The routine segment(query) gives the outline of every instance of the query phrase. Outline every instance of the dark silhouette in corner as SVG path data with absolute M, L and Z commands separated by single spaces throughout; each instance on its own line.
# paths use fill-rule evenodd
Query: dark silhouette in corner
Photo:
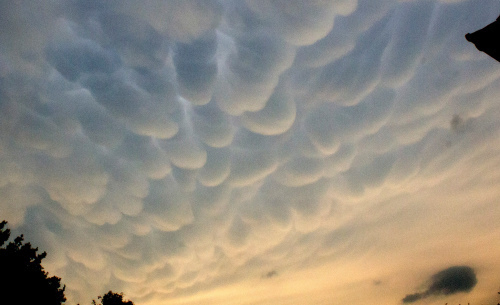
M 500 62 L 500 15 L 496 20 L 496 21 L 477 31 L 473 33 L 469 33 L 464 36 L 468 41 L 473 43 L 479 51 L 481 51 L 487 54 L 491 57 Z
M 61 305 L 67 300 L 64 294 L 65 286 L 61 287 L 61 278 L 55 276 L 49 277 L 47 272 L 45 272 L 41 262 L 46 256 L 46 252 L 38 254 L 38 248 L 32 248 L 31 243 L 24 243 L 23 235 L 18 236 L 14 240 L 6 244 L 10 237 L 10 229 L 6 228 L 7 222 L 3 220 L 0 224 L 0 304 L 4 304 L 6 300 L 12 304 L 29 305 L 27 304 L 50 305 Z M 95 305 L 135 305 L 132 301 L 127 300 L 123 301 L 123 293 L 115 293 L 110 291 L 103 296 L 98 297 L 101 301 L 97 304 L 95 300 L 91 301 Z
M 67 301 L 64 294 L 65 286 L 61 287 L 60 278 L 55 276 L 49 277 L 47 272 L 45 272 L 41 262 L 46 256 L 46 252 L 38 254 L 38 248 L 32 248 L 31 243 L 23 243 L 23 235 L 18 236 L 12 241 L 5 245 L 10 237 L 10 230 L 5 228 L 7 222 L 3 220 L 0 224 L 0 298 L 3 300 L 9 300 L 14 304 L 26 304 L 59 305 Z
M 101 299 L 101 303 L 99 304 L 94 300 L 92 301 L 93 305 L 134 305 L 134 303 L 133 302 L 128 300 L 126 301 L 123 300 L 123 293 L 115 293 L 111 291 L 108 291 L 103 297 L 99 296 L 98 299 Z

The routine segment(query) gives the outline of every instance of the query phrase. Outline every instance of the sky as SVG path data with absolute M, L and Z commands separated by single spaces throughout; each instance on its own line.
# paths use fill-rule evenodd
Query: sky
M 25 239 L 49 254 L 42 265 L 66 285 L 67 304 L 86 304 L 109 290 L 122 292 L 137 305 L 272 305 L 443 304 L 497 304 L 500 290 L 500 65 L 463 38 L 495 20 L 500 13 L 500 2 L 492 0 L 126 0 L 14 0 L 0 2 L 0 217 L 8 221 L 14 235 L 24 233 Z

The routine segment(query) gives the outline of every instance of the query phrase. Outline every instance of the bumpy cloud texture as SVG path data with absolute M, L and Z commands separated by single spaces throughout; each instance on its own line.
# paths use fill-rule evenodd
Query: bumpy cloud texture
M 493 198 L 498 198 L 500 178 L 493 170 L 500 165 L 499 119 L 500 69 L 492 59 L 479 52 L 463 36 L 495 20 L 500 10 L 498 1 L 464 1 L 330 0 L 326 1 L 276 0 L 181 0 L 115 1 L 64 0 L 58 1 L 2 1 L 0 10 L 0 216 L 48 254 L 46 270 L 63 278 L 69 302 L 84 303 L 108 290 L 122 291 L 137 304 L 223 304 L 239 297 L 245 305 L 295 298 L 305 304 L 329 304 L 323 292 L 334 286 L 337 300 L 375 279 L 388 286 L 381 264 L 395 276 L 413 248 L 421 250 L 420 258 L 437 249 L 432 239 L 424 239 L 420 227 L 434 238 L 448 239 L 454 252 L 479 246 L 468 241 L 479 239 L 486 244 L 498 229 L 488 220 L 500 214 Z M 319 276 L 299 276 L 305 270 L 327 265 L 354 278 Z M 370 260 L 374 274 L 345 269 L 362 258 Z M 397 286 L 390 295 L 396 303 L 405 287 Z M 259 286 L 263 282 L 283 285 L 280 291 Z M 346 304 L 367 303 L 353 298 Z M 468 262 L 474 258 L 454 255 Z M 451 242 L 460 236 L 467 240 Z M 340 286 L 340 280 L 353 286 Z M 250 288 L 262 293 L 247 293 Z

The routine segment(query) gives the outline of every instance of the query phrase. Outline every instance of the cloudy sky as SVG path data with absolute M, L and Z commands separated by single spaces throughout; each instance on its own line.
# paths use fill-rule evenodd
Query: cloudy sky
M 109 290 L 121 291 L 138 305 L 289 305 L 401 304 L 404 300 L 419 304 L 497 303 L 500 284 L 500 65 L 464 39 L 464 35 L 492 23 L 500 13 L 500 1 L 493 0 L 123 0 L 0 1 L 0 218 L 7 220 L 14 234 L 24 233 L 27 240 L 49 254 L 43 263 L 47 271 L 62 278 L 69 304 L 85 304 Z M 449 279 L 463 281 L 463 287 L 447 287 Z

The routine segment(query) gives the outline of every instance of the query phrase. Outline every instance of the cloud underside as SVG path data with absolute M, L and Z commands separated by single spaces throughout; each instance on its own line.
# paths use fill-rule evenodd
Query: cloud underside
M 359 241 L 384 225 L 373 219 L 376 215 L 399 228 L 391 218 L 427 204 L 446 207 L 455 212 L 447 198 L 455 189 L 477 191 L 477 198 L 487 207 L 499 180 L 490 170 L 499 166 L 499 68 L 462 37 L 495 19 L 499 1 L 485 0 L 478 11 L 476 1 L 317 0 L 191 1 L 164 0 L 128 1 L 63 0 L 59 1 L 4 1 L 0 3 L 0 214 L 36 245 L 48 252 L 47 269 L 64 279 L 69 302 L 87 303 L 89 295 L 100 295 L 102 287 L 124 291 L 134 302 L 147 304 L 248 278 L 278 280 L 287 275 L 287 269 L 320 259 L 346 258 L 383 242 L 380 234 L 367 243 Z M 428 292 L 407 295 L 409 301 L 453 290 L 436 277 Z M 411 200 L 420 194 L 441 194 L 428 202 Z M 423 211 L 411 220 L 426 225 Z M 392 210 L 383 207 L 401 197 Z M 474 201 L 464 208 L 474 209 Z

